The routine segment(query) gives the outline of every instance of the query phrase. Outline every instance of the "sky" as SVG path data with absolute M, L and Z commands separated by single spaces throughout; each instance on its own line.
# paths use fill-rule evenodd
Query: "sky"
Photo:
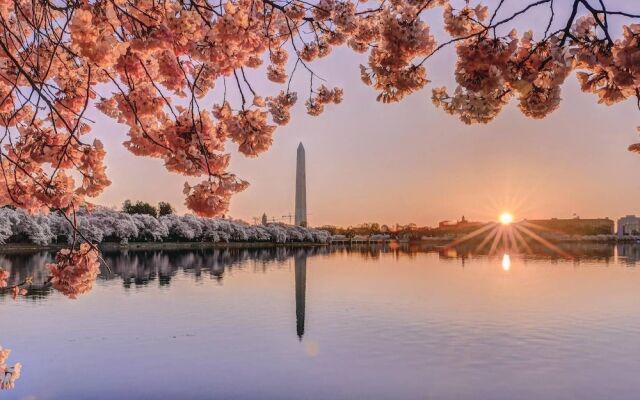
M 428 86 L 398 103 L 384 104 L 376 102 L 376 92 L 359 81 L 359 64 L 366 63 L 366 56 L 355 54 L 347 48 L 336 49 L 326 58 L 312 64 L 314 71 L 327 80 L 326 86 L 338 86 L 344 89 L 343 104 L 327 106 L 320 117 L 311 117 L 303 110 L 309 84 L 308 74 L 297 73 L 292 86 L 299 96 L 290 124 L 276 130 L 272 148 L 256 159 L 239 155 L 233 142 L 226 147 L 232 155 L 230 170 L 251 183 L 250 187 L 233 198 L 228 216 L 251 221 L 264 213 L 277 219 L 294 212 L 296 148 L 301 141 L 306 149 L 308 218 L 310 225 L 354 225 L 363 223 L 436 225 L 439 221 L 459 219 L 462 215 L 471 220 L 494 220 L 503 211 L 511 211 L 517 220 L 524 218 L 618 217 L 629 214 L 640 214 L 640 156 L 626 151 L 628 145 L 640 141 L 636 129 L 640 122 L 640 115 L 633 99 L 611 107 L 597 104 L 597 96 L 581 92 L 575 76 L 569 77 L 562 88 L 563 101 L 559 109 L 543 120 L 534 120 L 521 115 L 513 101 L 490 124 L 468 126 L 430 104 L 431 88 L 444 85 L 453 88 L 454 50 L 453 46 L 437 54 L 427 64 Z M 187 212 L 182 191 L 186 177 L 167 172 L 159 160 L 136 157 L 121 146 L 126 137 L 126 128 L 94 112 L 96 123 L 93 133 L 105 143 L 107 172 L 113 183 L 95 202 L 102 205 L 119 207 L 125 199 L 151 202 L 168 201 L 181 213 Z M 265 80 L 263 70 L 256 70 L 248 77 L 260 95 L 274 95 L 281 89 Z M 442 31 L 441 10 L 437 9 L 426 16 L 436 38 L 442 41 L 448 38 Z M 516 22 L 519 33 L 543 20 L 546 10 L 540 10 Z M 213 105 L 215 98 L 208 98 L 202 103 Z M 563 11 L 556 10 L 560 22 Z

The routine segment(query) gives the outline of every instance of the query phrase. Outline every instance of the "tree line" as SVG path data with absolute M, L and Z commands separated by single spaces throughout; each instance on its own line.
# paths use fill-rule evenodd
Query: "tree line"
M 122 208 L 122 212 L 129 214 L 143 214 L 150 215 L 154 217 L 160 217 L 166 215 L 174 214 L 175 210 L 171 204 L 167 202 L 159 202 L 157 207 L 152 205 L 149 203 L 141 201 L 137 201 L 134 203 L 128 199 L 124 201 Z
M 90 211 L 85 208 L 79 210 L 75 216 L 77 233 L 90 242 L 96 244 L 107 242 L 127 243 L 134 242 L 266 242 L 282 243 L 301 242 L 327 243 L 331 237 L 328 231 L 276 223 L 261 225 L 251 225 L 243 221 L 224 218 L 208 218 L 191 215 L 178 215 L 166 211 L 174 209 L 167 203 L 157 209 L 147 203 L 126 201 L 122 212 L 104 207 L 98 207 Z M 56 243 L 73 243 L 75 231 L 64 214 L 58 211 L 54 211 L 48 214 L 28 214 L 23 210 L 4 206 L 0 211 L 0 243 L 31 243 L 39 245 L 48 245 Z

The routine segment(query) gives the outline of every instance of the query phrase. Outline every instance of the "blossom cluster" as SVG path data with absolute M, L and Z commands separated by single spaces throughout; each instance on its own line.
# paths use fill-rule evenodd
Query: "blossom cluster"
M 321 85 L 315 92 L 315 96 L 310 97 L 305 103 L 308 115 L 316 116 L 320 115 L 324 110 L 324 106 L 331 103 L 338 104 L 342 102 L 343 92 L 341 88 L 328 89 L 325 85 Z
M 632 24 L 628 26 L 623 26 L 623 36 L 615 41 L 612 46 L 595 34 L 597 23 L 593 16 L 586 16 L 579 19 L 574 28 L 574 35 L 576 39 L 576 46 L 570 50 L 575 60 L 575 68 L 580 70 L 577 75 L 583 91 L 597 94 L 600 103 L 611 105 L 637 95 L 640 87 L 640 24 Z
M 467 4 L 460 10 L 455 11 L 450 4 L 445 4 L 443 17 L 444 19 L 445 30 L 453 37 L 464 37 L 482 32 L 484 28 L 482 22 L 488 18 L 488 7 L 480 3 L 472 8 Z
M 286 92 L 282 91 L 276 96 L 266 98 L 266 105 L 274 123 L 281 125 L 286 125 L 290 120 L 290 109 L 294 106 L 297 101 L 297 94 L 293 92 Z
M 14 285 L 9 288 L 11 293 L 11 295 L 14 300 L 19 296 L 23 296 L 27 294 L 27 289 L 21 286 L 31 282 L 29 280 L 21 284 Z M 0 268 L 0 290 L 6 290 L 8 287 L 9 272 L 4 269 L 5 268 Z
M 397 2 L 392 6 L 384 8 L 382 12 L 363 23 L 361 35 L 354 35 L 355 43 L 350 42 L 351 47 L 358 51 L 365 51 L 367 45 L 373 46 L 369 56 L 368 66 L 361 66 L 361 77 L 364 83 L 372 86 L 380 92 L 377 99 L 385 103 L 398 101 L 410 94 L 424 87 L 428 83 L 425 66 L 412 64 L 414 59 L 430 55 L 435 49 L 437 44 L 428 24 L 418 17 L 419 11 L 425 8 L 431 8 L 444 3 L 443 1 L 431 1 L 425 3 Z
M 598 23 L 592 15 L 577 18 L 569 36 L 563 32 L 553 34 L 535 41 L 533 31 L 528 31 L 519 37 L 514 29 L 505 37 L 491 37 L 482 23 L 487 17 L 486 10 L 479 5 L 474 9 L 466 7 L 455 14 L 449 5 L 445 11 L 446 30 L 453 36 L 461 39 L 456 46 L 458 57 L 455 76 L 458 86 L 451 95 L 444 87 L 433 88 L 432 93 L 432 103 L 467 123 L 486 123 L 492 120 L 513 97 L 517 97 L 519 110 L 525 115 L 532 118 L 544 118 L 559 107 L 561 100 L 561 86 L 574 69 L 583 91 L 595 93 L 599 96 L 599 102 L 610 105 L 640 94 L 640 70 L 638 66 L 640 62 L 640 23 L 623 27 L 623 37 L 613 42 L 596 34 Z
M 507 37 L 494 39 L 486 36 L 474 37 L 461 42 L 456 46 L 459 58 L 456 69 L 456 80 L 459 85 L 451 96 L 445 88 L 435 88 L 432 92 L 433 103 L 447 112 L 457 116 L 465 123 L 486 123 L 493 120 L 513 96 L 518 99 L 518 106 L 522 113 L 532 118 L 543 118 L 558 108 L 560 103 L 560 87 L 571 71 L 573 61 L 560 45 L 561 40 L 557 35 L 542 42 L 535 42 L 530 31 L 519 38 L 514 30 Z
M 17 363 L 12 366 L 7 365 L 7 361 L 11 353 L 11 350 L 4 348 L 0 345 L 0 390 L 4 390 L 11 389 L 15 387 L 15 382 L 20 378 L 22 365 L 19 363 Z
M 62 249 L 56 255 L 55 262 L 48 265 L 51 275 L 51 281 L 52 287 L 70 298 L 74 299 L 78 296 L 91 290 L 99 272 L 100 263 L 98 257 L 98 252 L 94 247 L 87 243 L 82 243 L 78 249 Z

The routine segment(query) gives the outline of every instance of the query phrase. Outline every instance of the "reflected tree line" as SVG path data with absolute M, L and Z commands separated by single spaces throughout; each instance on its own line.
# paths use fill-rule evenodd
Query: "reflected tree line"
M 196 280 L 208 277 L 222 283 L 225 276 L 235 270 L 245 270 L 250 267 L 255 272 L 264 272 L 286 266 L 292 257 L 296 265 L 296 282 L 300 279 L 304 280 L 306 272 L 306 258 L 339 254 L 367 259 L 376 259 L 384 256 L 401 257 L 415 257 L 427 253 L 437 254 L 440 259 L 465 262 L 472 259 L 486 258 L 488 254 L 476 253 L 474 244 L 465 244 L 454 247 L 447 247 L 446 243 L 426 242 L 408 244 L 391 242 L 383 244 L 359 244 L 303 247 L 233 248 L 181 251 L 177 250 L 145 251 L 119 251 L 102 253 L 106 264 L 101 266 L 100 280 L 122 280 L 124 288 L 149 285 L 156 282 L 161 286 L 169 286 L 174 276 L 180 272 L 194 276 Z M 39 283 L 45 282 L 49 275 L 45 265 L 53 261 L 54 254 L 46 251 L 29 253 L 9 254 L 0 254 L 0 265 L 10 273 L 9 284 L 21 281 L 28 277 L 33 277 L 34 285 L 29 292 L 28 297 L 37 298 L 45 296 L 52 292 L 51 288 L 43 287 L 39 288 Z M 601 262 L 605 264 L 613 263 L 617 259 L 620 263 L 633 265 L 640 260 L 640 244 L 572 243 L 563 246 L 574 262 Z M 555 260 L 560 261 L 566 258 L 543 246 L 532 246 L 532 254 L 523 253 L 519 255 L 525 260 Z
M 126 288 L 144 286 L 157 281 L 161 285 L 169 285 L 173 277 L 181 271 L 198 279 L 208 276 L 220 282 L 224 279 L 225 275 L 235 269 L 253 268 L 254 272 L 266 272 L 272 268 L 278 268 L 285 265 L 289 259 L 297 254 L 303 254 L 308 257 L 323 254 L 327 254 L 331 251 L 325 246 L 304 248 L 276 247 L 266 248 L 235 248 L 181 251 L 125 251 L 103 252 L 103 258 L 106 264 L 101 265 L 99 280 L 121 280 Z M 54 253 L 43 251 L 38 252 L 0 255 L 0 264 L 10 273 L 9 284 L 21 281 L 30 276 L 33 277 L 34 286 L 31 291 L 36 297 L 48 294 L 50 289 L 37 290 L 38 284 L 48 279 L 47 263 L 52 262 Z
M 250 268 L 255 272 L 267 272 L 271 269 L 284 267 L 292 257 L 310 257 L 329 253 L 328 247 L 321 247 L 298 248 L 282 247 L 260 248 L 236 248 L 190 251 L 145 251 L 105 253 L 104 257 L 109 267 L 102 266 L 100 278 L 108 280 L 121 279 L 125 287 L 146 285 L 157 280 L 160 286 L 169 285 L 173 277 L 180 271 L 194 276 L 196 280 L 208 277 L 222 283 L 225 275 L 237 270 L 245 270 Z

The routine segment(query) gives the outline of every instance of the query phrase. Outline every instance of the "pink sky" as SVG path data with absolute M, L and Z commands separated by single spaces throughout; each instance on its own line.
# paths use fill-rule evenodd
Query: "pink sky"
M 368 222 L 434 225 L 440 220 L 458 218 L 463 214 L 469 218 L 482 220 L 495 219 L 501 210 L 512 210 L 517 218 L 572 217 L 574 213 L 582 217 L 617 217 L 631 213 L 640 213 L 640 156 L 627 152 L 627 146 L 638 141 L 636 126 L 640 125 L 639 114 L 633 100 L 612 107 L 598 106 L 596 96 L 580 92 L 574 75 L 564 84 L 560 109 L 544 120 L 534 120 L 523 117 L 512 102 L 491 124 L 469 126 L 435 108 L 429 100 L 433 86 L 453 85 L 454 52 L 453 47 L 432 58 L 426 67 L 431 81 L 427 88 L 396 104 L 384 105 L 375 101 L 376 93 L 360 82 L 358 65 L 367 59 L 343 48 L 334 51 L 328 58 L 314 64 L 315 71 L 327 80 L 327 86 L 343 86 L 345 93 L 342 105 L 328 107 L 320 118 L 306 115 L 303 104 L 307 95 L 308 75 L 298 74 L 293 82 L 300 95 L 290 124 L 277 130 L 272 148 L 258 159 L 248 159 L 236 153 L 234 144 L 227 145 L 232 154 L 231 170 L 252 185 L 233 199 L 229 215 L 249 221 L 265 212 L 277 218 L 294 211 L 295 158 L 298 142 L 303 141 L 307 152 L 307 197 L 310 225 L 327 224 L 347 225 Z M 185 177 L 166 172 L 160 161 L 135 157 L 122 147 L 126 129 L 99 115 L 93 115 L 98 121 L 96 131 L 107 147 L 107 171 L 113 183 L 97 201 L 100 205 L 119 206 L 126 199 L 153 202 L 168 201 L 184 213 L 182 189 Z M 277 94 L 278 86 L 265 82 L 263 71 L 256 71 L 253 82 L 260 94 Z M 437 39 L 443 40 L 439 9 L 429 16 Z

